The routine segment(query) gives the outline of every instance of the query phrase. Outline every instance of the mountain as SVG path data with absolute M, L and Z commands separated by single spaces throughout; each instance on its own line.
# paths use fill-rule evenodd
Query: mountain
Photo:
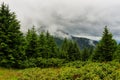
M 72 39 L 72 35 L 71 35 L 68 33 L 62 30 L 57 30 L 54 34 L 53 36 L 63 39 L 65 38 L 70 39 Z
M 86 48 L 84 47 L 90 48 L 91 47 L 95 47 L 98 42 L 98 41 L 93 40 L 86 38 L 80 37 L 76 37 L 72 36 L 72 40 L 76 41 L 78 45 L 80 48 L 81 49 Z
M 65 38 L 76 41 L 78 45 L 80 48 L 81 49 L 85 48 L 85 47 L 89 48 L 90 47 L 95 47 L 98 42 L 98 41 L 93 40 L 83 37 L 78 37 L 71 35 L 68 33 L 62 30 L 58 30 L 55 32 L 51 34 L 53 35 L 56 42 L 58 46 L 61 46 L 64 38 Z M 41 26 L 38 30 L 37 28 L 38 32 L 46 32 L 45 26 Z
M 93 40 L 86 38 L 82 37 L 78 37 L 71 35 L 70 34 L 60 30 L 58 30 L 54 36 L 56 36 L 54 38 L 57 44 L 57 45 L 61 46 L 64 38 L 66 38 L 76 41 L 78 45 L 80 48 L 81 49 L 86 48 L 84 47 L 90 48 L 91 47 L 95 47 L 98 42 L 98 41 Z
M 78 45 L 80 48 L 81 49 L 86 48 L 84 47 L 90 48 L 91 47 L 95 47 L 98 42 L 99 41 L 92 40 L 87 38 L 79 37 L 72 36 L 72 40 L 76 41 Z M 55 40 L 58 46 L 61 46 L 63 41 L 64 40 L 58 37 L 54 37 Z

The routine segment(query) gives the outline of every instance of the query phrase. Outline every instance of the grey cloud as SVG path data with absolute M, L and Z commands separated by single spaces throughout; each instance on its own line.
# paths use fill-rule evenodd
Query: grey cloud
M 64 31 L 69 33 L 70 34 L 80 36 L 89 36 L 92 38 L 96 38 L 101 36 L 102 35 L 103 27 L 107 25 L 110 29 L 111 33 L 112 32 L 116 39 L 118 39 L 120 36 L 119 29 L 120 31 L 120 9 L 119 11 L 120 5 L 120 1 L 118 0 L 4 0 L 0 1 L 3 2 L 3 1 L 8 4 L 9 4 L 11 10 L 16 12 L 18 18 L 21 22 L 22 27 L 21 28 L 22 31 L 27 31 L 27 29 L 34 25 L 38 28 L 42 25 L 43 25 L 47 26 L 44 28 L 48 30 L 53 34 L 58 30 L 64 30 Z

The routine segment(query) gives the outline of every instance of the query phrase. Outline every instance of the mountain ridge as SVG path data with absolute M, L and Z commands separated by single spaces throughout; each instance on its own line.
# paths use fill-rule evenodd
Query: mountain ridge
M 78 45 L 80 49 L 88 48 L 92 48 L 90 47 L 95 48 L 97 43 L 99 42 L 97 41 L 83 37 L 78 37 L 72 36 L 70 40 L 76 41 L 76 42 Z M 58 37 L 54 37 L 55 41 L 56 41 L 57 45 L 61 46 L 64 39 Z
M 61 46 L 64 39 L 65 38 L 75 41 L 76 41 L 76 42 L 78 45 L 80 49 L 88 48 L 92 48 L 90 47 L 94 48 L 98 42 L 97 40 L 93 40 L 86 37 L 79 37 L 72 35 L 67 32 L 63 30 L 58 30 L 50 34 L 54 35 L 53 36 L 56 42 L 59 47 Z M 43 26 L 42 28 L 38 29 L 40 32 L 47 32 Z

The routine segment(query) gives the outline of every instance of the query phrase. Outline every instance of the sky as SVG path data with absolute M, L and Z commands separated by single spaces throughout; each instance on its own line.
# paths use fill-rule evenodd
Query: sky
M 8 4 L 11 11 L 16 13 L 18 19 L 21 23 L 21 30 L 24 32 L 26 32 L 28 28 L 30 28 L 34 25 L 37 29 L 41 29 L 41 27 L 47 30 L 52 34 L 53 34 L 59 30 L 63 30 L 63 31 L 75 36 L 83 37 L 87 37 L 95 40 L 99 40 L 101 36 L 105 26 L 108 26 L 109 30 L 111 31 L 113 35 L 116 40 L 120 40 L 120 0 L 0 0 L 0 3 L 4 2 L 4 3 Z

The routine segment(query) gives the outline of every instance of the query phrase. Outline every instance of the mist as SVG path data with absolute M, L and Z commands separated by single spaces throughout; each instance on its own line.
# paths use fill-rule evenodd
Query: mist
M 0 3 L 5 2 L 3 3 L 8 4 L 11 10 L 11 11 L 15 12 L 19 21 L 21 21 L 21 29 L 24 33 L 25 32 L 34 25 L 38 29 L 42 26 L 44 26 L 44 29 L 49 31 L 50 33 L 54 35 L 54 33 L 58 31 L 58 30 L 62 30 L 72 35 L 82 37 L 86 37 L 97 40 L 100 39 L 103 30 L 105 26 L 109 26 L 108 27 L 113 34 L 115 39 L 117 40 L 120 39 L 120 9 L 119 11 L 120 5 L 120 1 L 118 0 L 78 0 L 1 0 Z

